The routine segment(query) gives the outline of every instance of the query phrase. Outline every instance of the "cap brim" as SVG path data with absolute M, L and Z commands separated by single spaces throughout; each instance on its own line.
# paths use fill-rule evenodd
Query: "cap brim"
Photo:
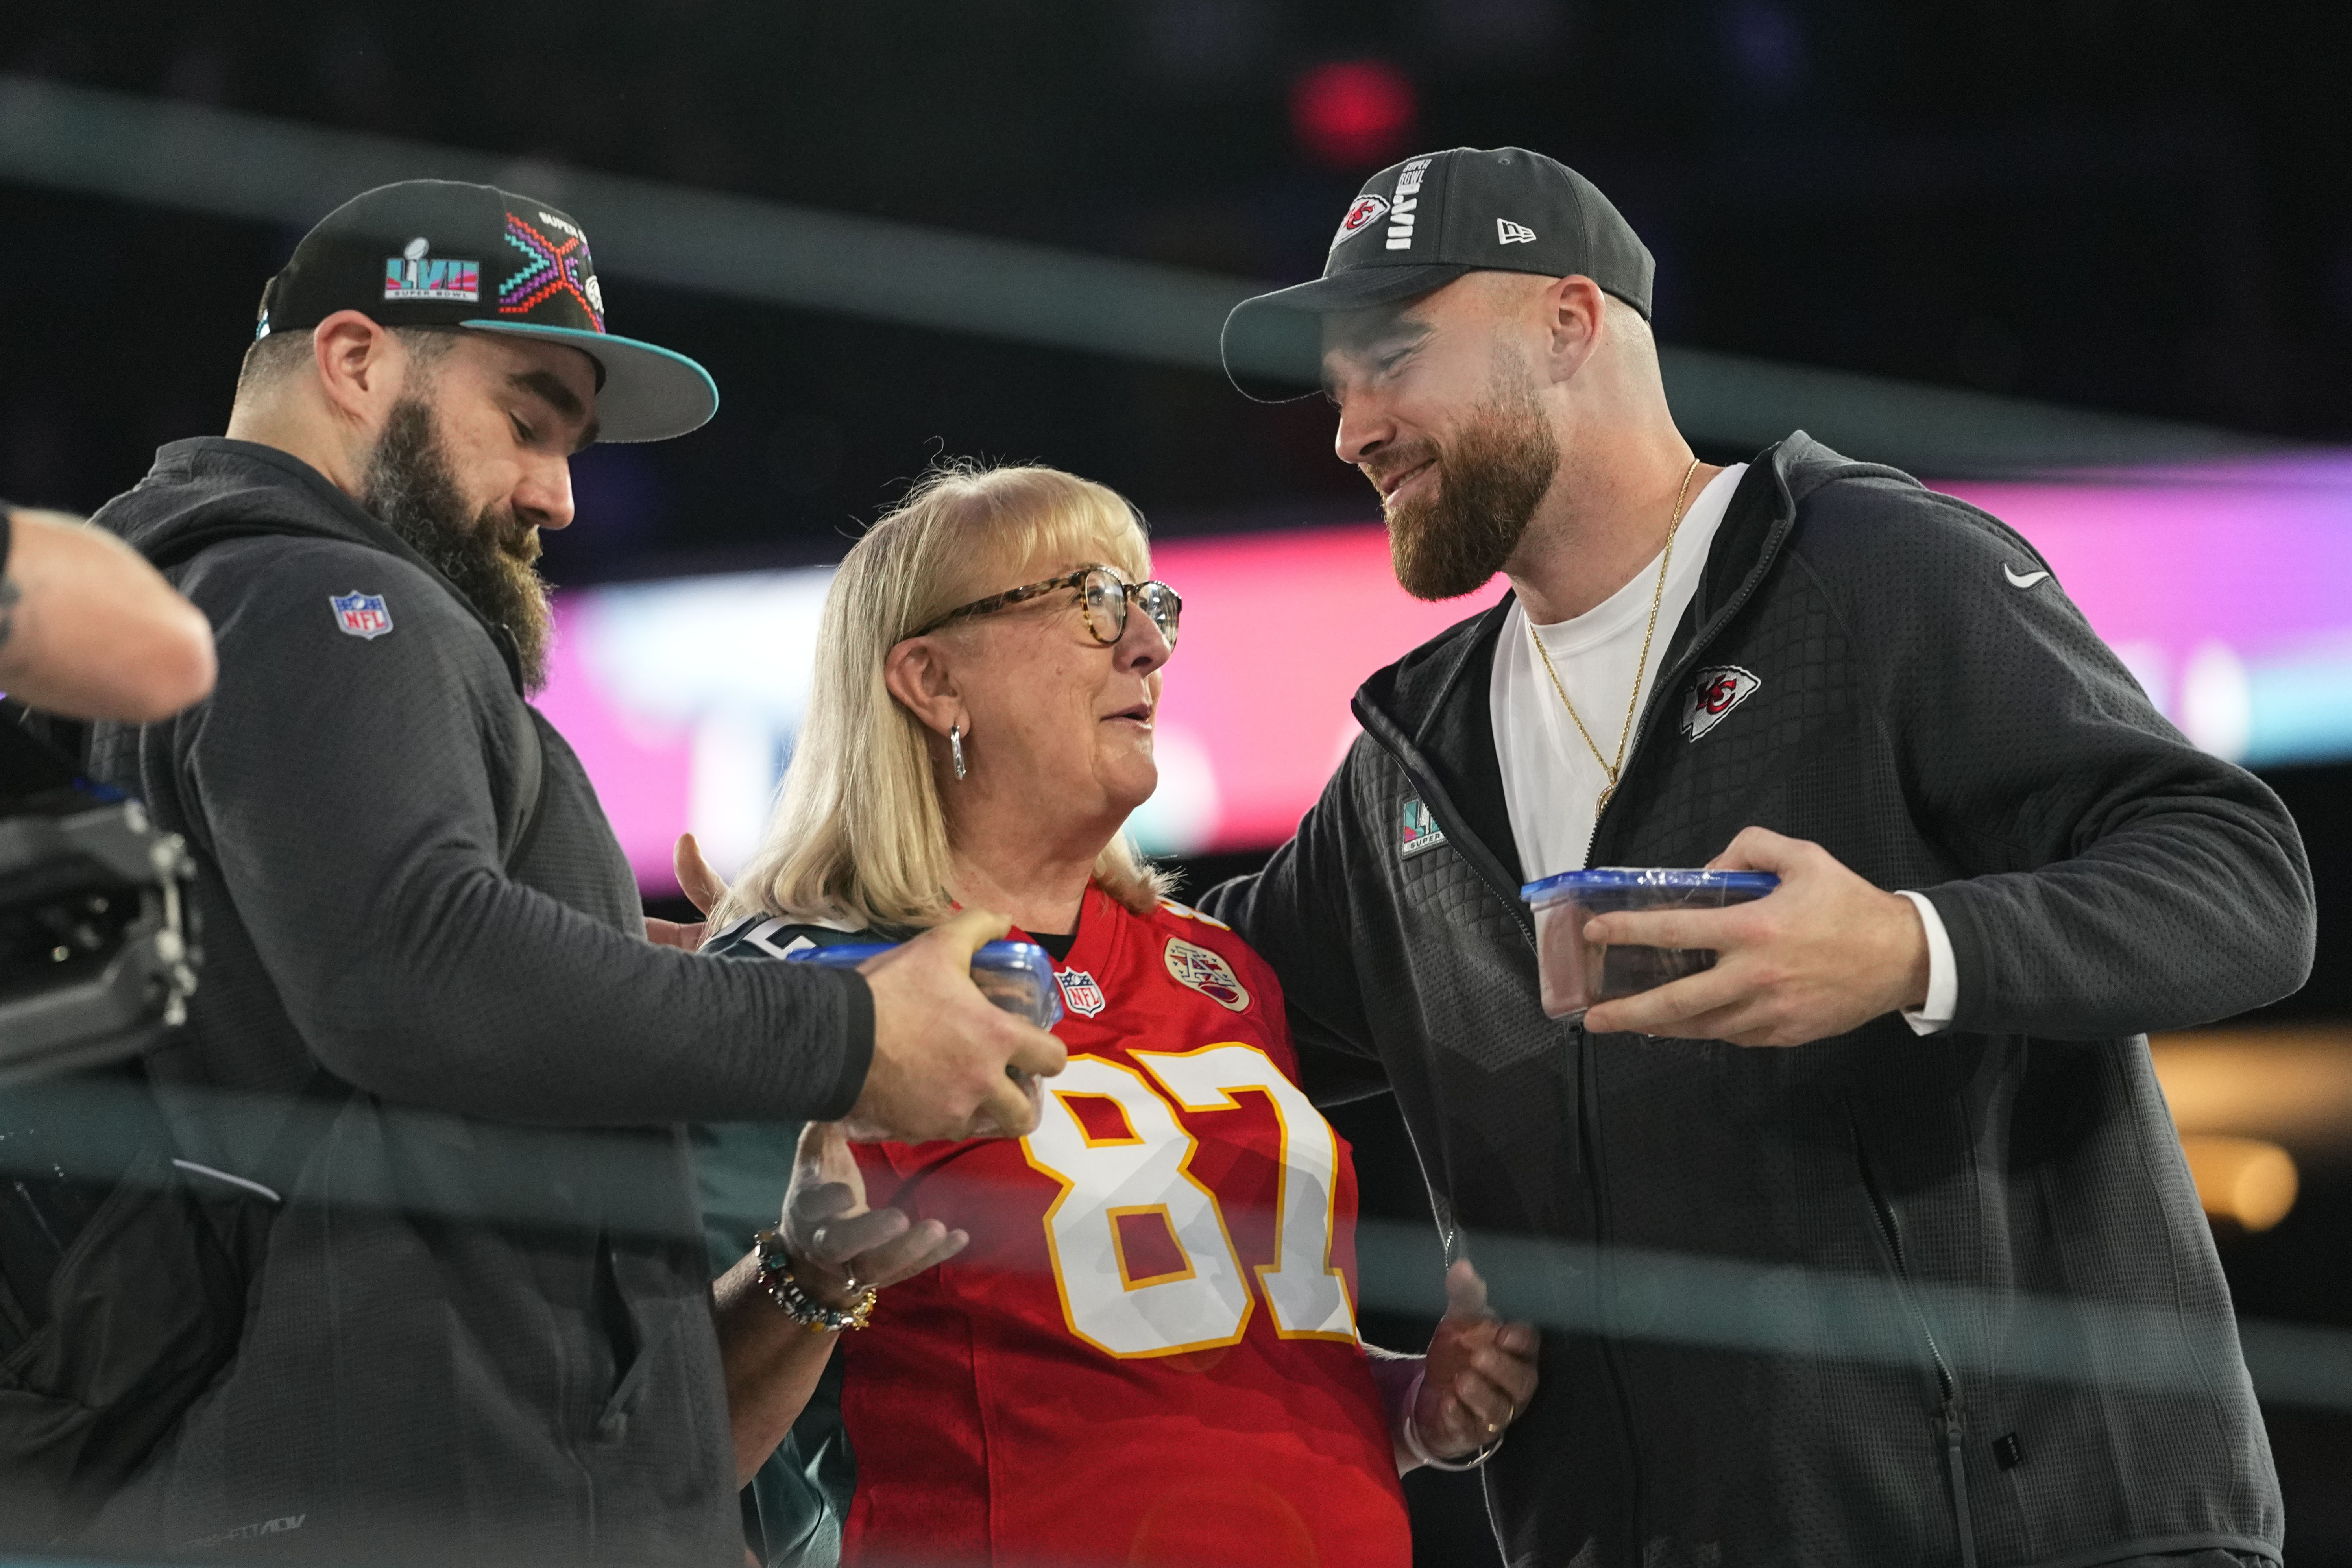
M 646 442 L 671 438 L 697 429 L 713 418 L 719 400 L 714 380 L 699 363 L 679 353 L 640 341 L 578 329 L 517 321 L 470 319 L 461 324 L 468 328 L 553 340 L 578 349 L 595 360 L 604 372 L 595 406 L 600 442 Z
M 1245 300 L 1231 310 L 1221 333 L 1221 358 L 1230 382 L 1244 395 L 1260 402 L 1284 402 L 1309 395 L 1321 382 L 1321 316 L 1398 302 L 1425 294 L 1474 270 L 1465 265 L 1436 263 L 1413 266 L 1364 266 Z

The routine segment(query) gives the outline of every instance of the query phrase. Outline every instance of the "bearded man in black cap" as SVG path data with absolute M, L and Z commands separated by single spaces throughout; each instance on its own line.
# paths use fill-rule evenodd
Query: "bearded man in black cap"
M 719 963 L 647 942 L 633 878 L 575 756 L 523 700 L 541 681 L 549 630 L 537 533 L 572 520 L 568 457 L 594 440 L 657 440 L 693 430 L 716 410 L 712 381 L 693 361 L 606 331 L 604 293 L 581 227 L 550 205 L 488 187 L 419 181 L 370 191 L 324 219 L 268 288 L 226 437 L 179 441 L 97 519 L 164 565 L 219 631 L 216 694 L 174 721 L 97 731 L 94 766 L 190 840 L 207 964 L 184 1036 L 143 1064 L 170 1128 L 159 1171 L 226 1232 L 225 1256 L 143 1281 L 160 1300 L 241 1279 L 243 1335 L 154 1453 L 109 1500 L 81 1483 L 123 1466 L 121 1432 L 101 1430 L 67 1496 L 45 1498 L 57 1531 L 104 1503 L 86 1542 L 351 1560 L 740 1563 L 742 1545 L 719 1343 L 744 1314 L 780 1310 L 751 1290 L 714 1314 L 680 1122 L 845 1118 L 865 1135 L 910 1139 L 1027 1130 L 1034 1112 L 1013 1074 L 1058 1071 L 1060 1047 L 989 1004 L 969 979 L 970 953 L 1005 924 L 968 914 L 861 973 Z M 116 1290 L 92 1321 L 138 1318 Z
M 1511 1435 L 1479 1457 L 1508 1563 L 1638 1568 L 1765 1563 L 2222 1565 L 2279 1557 L 2280 1495 L 2215 1252 L 2153 1074 L 2143 1031 L 2210 1022 L 2292 992 L 2312 962 L 2314 895 L 2295 826 L 2250 774 L 2199 752 L 2157 712 L 2026 542 L 1986 513 L 1795 434 L 1741 465 L 1702 463 L 1673 423 L 1650 332 L 1652 258 L 1600 191 L 1550 158 L 1511 148 L 1423 155 L 1374 176 L 1343 217 L 1322 279 L 1244 303 L 1227 324 L 1228 367 L 1277 362 L 1285 332 L 1318 342 L 1339 450 L 1380 490 L 1402 584 L 1441 599 L 1508 574 L 1507 598 L 1370 678 L 1353 704 L 1365 734 L 1269 867 L 1202 900 L 1268 958 L 1283 979 L 1308 1087 L 1328 1101 L 1391 1089 L 1412 1130 L 1448 1247 L 1475 1253 L 1501 1310 L 1547 1321 L 1541 1390 Z M 1713 968 L 1560 1019 L 1546 1016 L 1525 883 L 1591 867 L 1696 868 L 1776 872 L 1772 892 L 1738 909 L 1601 915 L 1589 942 L 1714 951 Z

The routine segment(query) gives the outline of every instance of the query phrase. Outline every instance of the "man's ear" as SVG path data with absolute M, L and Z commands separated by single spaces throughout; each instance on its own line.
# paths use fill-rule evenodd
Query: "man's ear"
M 1548 284 L 1539 293 L 1538 307 L 1545 332 L 1544 363 L 1548 381 L 1563 382 L 1573 376 L 1597 353 L 1606 335 L 1606 295 L 1592 279 L 1582 275 L 1570 275 Z
M 347 422 L 363 428 L 376 428 L 397 398 L 407 366 L 407 354 L 392 332 L 357 310 L 346 310 L 329 315 L 311 331 L 313 363 L 326 403 Z
M 893 647 L 885 657 L 885 685 L 898 702 L 934 732 L 944 736 L 960 720 L 964 705 L 942 655 L 944 650 L 932 636 L 906 638 Z

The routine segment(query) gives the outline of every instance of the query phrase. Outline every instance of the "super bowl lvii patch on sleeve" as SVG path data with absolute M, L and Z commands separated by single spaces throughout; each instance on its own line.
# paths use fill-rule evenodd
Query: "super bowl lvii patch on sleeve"
M 1409 797 L 1402 803 L 1400 844 L 1400 858 L 1409 858 L 1445 843 L 1445 835 L 1428 808 L 1418 797 Z

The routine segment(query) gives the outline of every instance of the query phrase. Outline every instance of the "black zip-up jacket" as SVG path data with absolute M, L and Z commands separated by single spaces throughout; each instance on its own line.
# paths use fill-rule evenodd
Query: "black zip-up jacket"
M 2313 957 L 2314 897 L 2297 831 L 2277 799 L 2252 775 L 2195 750 L 2151 705 L 2024 540 L 1996 520 L 1892 469 L 1852 462 L 1798 434 L 1758 457 L 1732 499 L 1588 857 L 1592 866 L 1702 866 L 1751 823 L 1818 843 L 1877 887 L 1924 891 L 1951 935 L 1959 988 L 1952 1026 L 1917 1038 L 1895 1015 L 1792 1050 L 1604 1035 L 1546 1019 L 1492 732 L 1489 671 L 1507 605 L 1463 623 L 1370 678 L 1354 701 L 1364 733 L 1297 833 L 1259 875 L 1213 889 L 1202 907 L 1234 926 L 1282 975 L 1310 1086 L 1326 1100 L 1393 1089 L 1448 1237 L 1502 1273 L 1501 1309 L 1548 1321 L 1541 1390 L 1485 1474 L 1490 1508 L 1508 1563 L 1623 1568 L 1810 1563 L 2073 1567 L 2201 1549 L 2276 1557 L 2284 1524 L 2271 1455 L 2238 1346 L 2225 1282 L 2141 1037 L 2237 1013 L 2296 988 Z M 1738 696 L 1711 723 L 1692 721 L 1700 691 Z
M 94 771 L 141 797 L 194 852 L 205 966 L 184 1041 L 150 1060 L 187 1159 L 283 1191 L 236 1359 L 100 1522 L 104 1541 L 353 1561 L 741 1563 L 733 1460 L 684 1122 L 838 1117 L 859 1092 L 872 1047 L 871 994 L 832 971 L 722 963 L 648 944 L 630 870 L 576 757 L 523 700 L 510 645 L 404 542 L 307 465 L 269 447 L 205 437 L 163 447 L 151 473 L 96 520 L 159 558 L 214 539 L 172 574 L 216 628 L 220 674 L 214 696 L 171 721 L 93 733 Z M 280 1141 L 215 1114 L 221 1090 L 257 1096 L 267 1109 L 304 1094 L 327 1130 L 290 1171 L 268 1169 Z M 380 595 L 390 629 L 351 636 L 331 598 Z

